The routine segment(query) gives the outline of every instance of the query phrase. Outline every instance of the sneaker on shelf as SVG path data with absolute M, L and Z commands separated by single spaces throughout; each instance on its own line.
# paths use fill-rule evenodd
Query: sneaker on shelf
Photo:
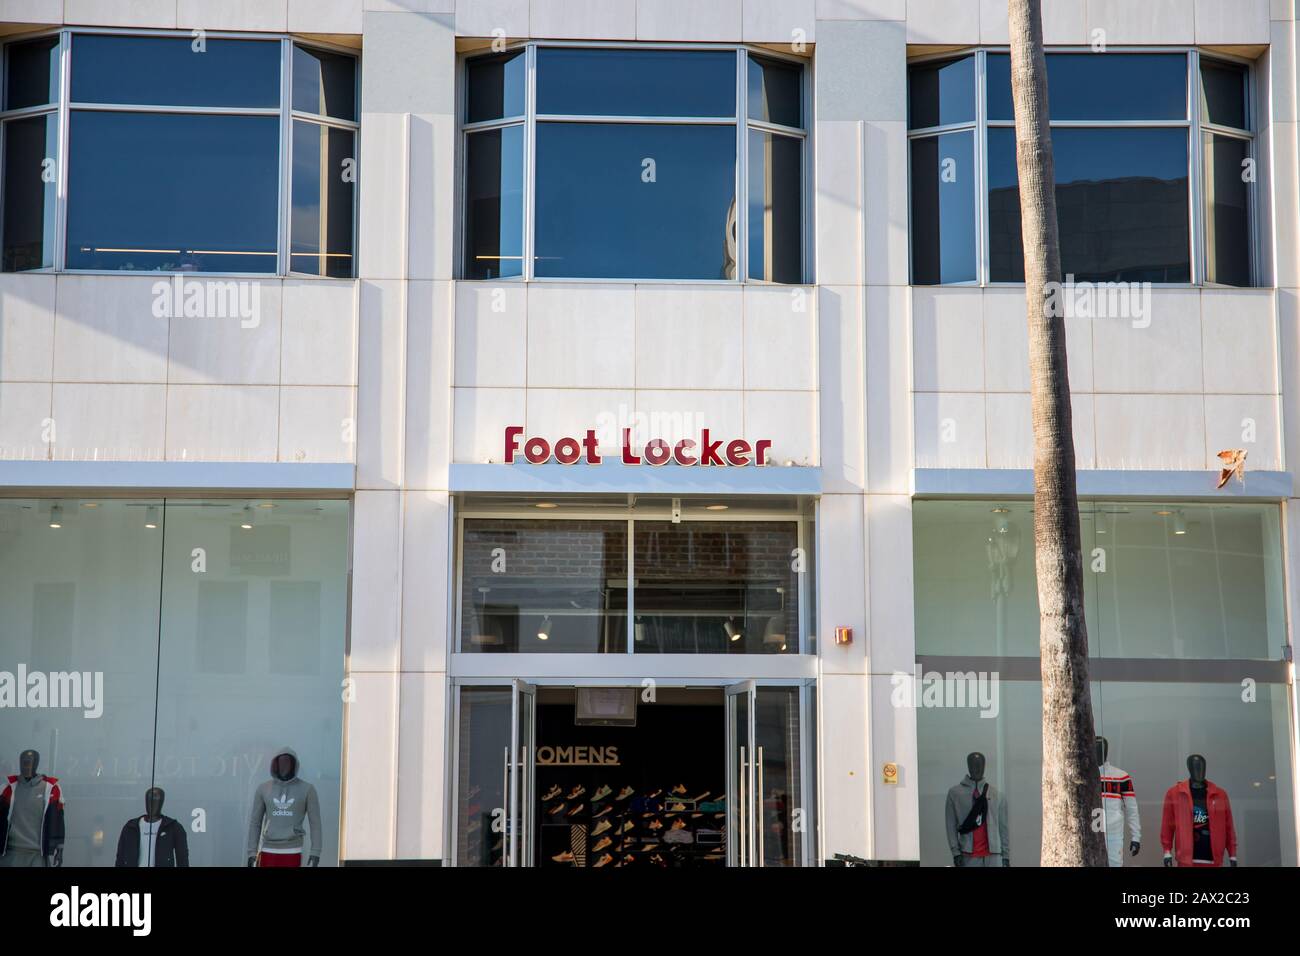
M 566 800 L 574 800 L 586 793 L 584 785 L 577 785 L 566 796 Z
M 592 852 L 598 852 L 612 845 L 613 841 L 607 836 L 600 839 L 592 848 Z
M 613 790 L 609 787 L 602 784 L 591 797 L 593 802 L 602 800 L 609 795 Z
M 581 812 L 585 808 L 585 804 L 579 803 L 569 810 L 566 816 L 571 817 L 575 816 Z
M 575 858 L 572 852 L 568 851 L 565 851 L 551 857 L 552 861 L 559 863 L 571 863 L 575 862 Z
M 612 824 L 607 820 L 602 820 L 596 825 L 592 831 L 592 836 L 598 836 L 611 828 Z
M 546 793 L 542 795 L 541 799 L 544 801 L 549 801 L 554 799 L 562 793 L 561 788 L 557 785 L 553 785 Z
M 605 852 L 593 866 L 593 868 L 598 868 L 603 867 L 611 863 L 614 859 L 613 855 Z
M 619 801 L 625 800 L 632 796 L 635 792 L 633 788 L 629 786 L 626 786 L 621 789 L 616 798 Z

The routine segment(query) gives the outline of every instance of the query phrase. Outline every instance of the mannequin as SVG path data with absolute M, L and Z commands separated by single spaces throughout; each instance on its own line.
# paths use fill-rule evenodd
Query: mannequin
M 185 827 L 176 820 L 161 814 L 166 794 L 161 788 L 152 787 L 145 793 L 145 815 L 126 821 L 119 837 L 115 866 L 120 867 L 188 867 L 188 851 Z
M 1100 772 L 1102 800 L 1109 865 L 1115 867 L 1123 867 L 1123 835 L 1126 821 L 1130 836 L 1129 849 L 1130 855 L 1135 856 L 1140 852 L 1141 830 L 1135 790 L 1131 777 L 1125 771 L 1107 762 L 1109 747 L 1108 739 L 1103 736 L 1096 736 L 1096 758 Z
M 277 751 L 271 762 L 271 779 L 261 784 L 255 792 L 249 826 L 246 857 L 248 867 L 301 867 L 305 835 L 304 820 L 311 826 L 311 849 L 307 865 L 312 868 L 319 865 L 323 835 L 318 797 L 314 786 L 298 777 L 299 762 L 296 754 L 291 748 L 286 747 Z
M 947 796 L 945 819 L 948 840 L 955 867 L 1010 867 L 1010 844 L 1007 805 L 1002 793 L 984 780 L 987 760 L 981 752 L 973 752 L 967 755 L 967 774 L 962 781 L 950 789 Z
M 8 776 L 0 798 L 0 866 L 9 867 L 62 866 L 65 833 L 63 796 L 57 778 L 38 773 L 41 754 L 30 748 L 19 755 L 20 774 Z
M 1169 788 L 1164 797 L 1161 837 L 1165 866 L 1221 866 L 1226 851 L 1229 866 L 1237 867 L 1237 843 L 1230 802 L 1225 791 L 1207 779 L 1207 760 L 1202 754 L 1190 754 L 1187 759 L 1188 779 Z

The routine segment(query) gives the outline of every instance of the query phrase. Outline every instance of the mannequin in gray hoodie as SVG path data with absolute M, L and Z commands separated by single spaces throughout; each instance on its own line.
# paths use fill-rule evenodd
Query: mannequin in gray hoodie
M 1010 841 L 1007 808 L 1004 796 L 990 784 L 985 783 L 986 758 L 981 752 L 971 752 L 967 758 L 968 774 L 948 792 L 945 813 L 946 830 L 954 865 L 964 867 L 1010 867 Z M 977 792 L 986 798 L 987 806 L 978 819 L 970 821 L 973 828 L 963 833 L 964 825 L 972 814 Z M 976 847 L 976 832 L 981 831 L 981 841 L 988 845 Z
M 250 819 L 247 846 L 247 866 L 252 867 L 259 865 L 259 854 L 301 856 L 305 840 L 304 817 L 309 824 L 311 831 L 311 849 L 307 865 L 313 867 L 318 866 L 321 853 L 322 838 L 321 815 L 316 790 L 312 784 L 298 778 L 299 760 L 291 748 L 286 747 L 277 751 L 271 762 L 271 779 L 261 784 L 255 792 Z

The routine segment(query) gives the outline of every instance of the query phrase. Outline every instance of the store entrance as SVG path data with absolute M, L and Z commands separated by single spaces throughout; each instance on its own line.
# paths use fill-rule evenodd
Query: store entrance
M 540 685 L 514 679 L 510 684 L 469 682 L 457 684 L 452 833 L 455 866 L 679 867 L 812 865 L 816 858 L 814 681 L 744 681 L 728 685 L 587 687 Z
M 721 867 L 727 864 L 727 820 L 724 695 L 720 688 L 659 688 L 652 704 L 638 700 L 639 688 L 538 688 L 536 706 L 534 861 L 541 867 Z

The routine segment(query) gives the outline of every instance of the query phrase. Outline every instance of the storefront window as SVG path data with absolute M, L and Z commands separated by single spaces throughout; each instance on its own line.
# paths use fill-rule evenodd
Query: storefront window
M 1163 659 L 1228 659 L 1281 660 L 1285 639 L 1279 509 L 1274 505 L 1088 501 L 1080 504 L 1089 649 L 1095 657 Z M 917 650 L 920 655 L 995 656 L 1038 656 L 1038 607 L 1034 572 L 1033 517 L 1029 502 L 918 501 L 914 508 Z
M 799 615 L 798 583 L 792 557 L 799 545 L 797 522 L 637 522 L 635 530 L 635 650 L 640 653 L 798 653 Z
M 39 772 L 59 778 L 66 802 L 64 860 L 67 865 L 113 866 L 125 825 L 145 812 L 145 792 L 155 786 L 165 793 L 162 812 L 184 828 L 189 865 L 245 865 L 255 790 L 271 778 L 271 759 L 287 747 L 297 754 L 297 788 L 306 800 L 310 784 L 320 833 L 307 824 L 302 859 L 318 850 L 322 865 L 337 862 L 346 616 L 348 502 L 307 500 L 0 500 L 0 672 L 25 673 L 80 690 L 78 701 L 27 699 L 0 722 L 0 769 L 16 774 L 21 751 L 40 752 Z
M 1106 818 L 1111 865 L 1162 865 L 1161 824 L 1169 788 L 1189 778 L 1188 757 L 1204 757 L 1209 781 L 1227 793 L 1241 865 L 1295 865 L 1288 666 L 1284 663 L 1280 517 L 1277 505 L 1083 501 L 1080 506 L 1095 734 L 1107 741 L 1104 777 L 1131 777 L 1137 802 L 1107 801 Z M 972 850 L 948 824 L 969 808 L 968 756 L 984 755 L 984 778 L 997 794 L 998 842 L 1006 840 L 1012 865 L 1038 865 L 1041 842 L 1041 686 L 1038 680 L 1038 622 L 1031 503 L 1020 501 L 918 501 L 914 506 L 917 672 L 894 677 L 895 704 L 917 708 L 922 864 L 949 865 Z M 1213 825 L 1228 852 L 1227 819 Z
M 627 522 L 577 521 L 534 521 L 514 519 L 466 519 L 464 532 L 462 585 L 461 650 L 466 652 L 591 653 L 626 653 L 627 611 Z
M 798 654 L 807 625 L 801 601 L 811 544 L 801 541 L 801 520 L 651 520 L 543 519 L 467 516 L 463 523 L 461 552 L 459 650 L 465 653 L 619 653 Z
M 1163 862 L 1161 829 L 1166 791 L 1188 778 L 1187 758 L 1194 753 L 1205 757 L 1207 779 L 1227 793 L 1235 833 L 1237 859 L 1242 866 L 1292 866 L 1296 865 L 1287 686 L 1261 683 L 1248 695 L 1239 683 L 1165 683 L 1106 681 L 1091 685 L 1096 734 L 1107 738 L 1107 763 L 1132 779 L 1136 800 L 1138 829 L 1134 831 L 1120 809 L 1108 814 L 1111 855 L 1125 866 L 1160 866 Z M 1042 834 L 1041 685 L 1036 681 L 1007 681 L 998 684 L 996 715 L 978 706 L 926 706 L 920 696 L 917 716 L 922 866 L 950 866 L 954 862 L 945 820 L 949 791 L 967 776 L 967 756 L 974 751 L 986 755 L 985 779 L 1005 802 L 1011 866 L 1038 866 Z M 957 680 L 937 681 L 930 702 L 956 701 Z M 1129 843 L 1139 842 L 1140 852 L 1133 857 Z

